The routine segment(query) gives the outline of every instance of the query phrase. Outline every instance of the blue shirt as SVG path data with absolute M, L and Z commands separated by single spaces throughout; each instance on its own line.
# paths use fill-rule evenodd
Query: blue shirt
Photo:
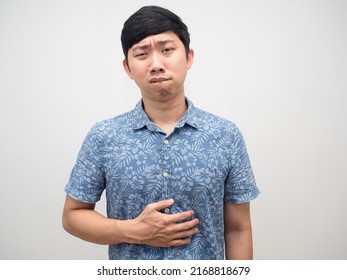
M 93 204 L 99 200 L 104 190 L 106 190 L 107 216 L 113 219 L 133 219 L 142 212 L 147 204 L 170 198 L 175 200 L 174 205 L 165 210 L 165 214 L 176 213 L 194 209 L 195 215 L 199 220 L 199 233 L 193 236 L 190 244 L 179 247 L 160 248 L 143 245 L 122 243 L 109 245 L 109 259 L 224 259 L 224 232 L 223 203 L 245 203 L 257 197 L 259 192 L 257 188 L 243 138 L 238 128 L 231 122 L 196 108 L 187 98 L 188 109 L 170 135 L 165 133 L 151 122 L 143 109 L 141 100 L 133 110 L 119 116 L 95 124 L 86 137 L 80 151 L 69 181 L 65 189 L 66 193 L 77 200 Z

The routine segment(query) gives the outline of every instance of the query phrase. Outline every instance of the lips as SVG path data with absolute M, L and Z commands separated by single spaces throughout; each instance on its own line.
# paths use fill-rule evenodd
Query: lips
M 150 83 L 157 83 L 166 81 L 170 80 L 169 78 L 161 77 L 155 77 L 150 79 Z

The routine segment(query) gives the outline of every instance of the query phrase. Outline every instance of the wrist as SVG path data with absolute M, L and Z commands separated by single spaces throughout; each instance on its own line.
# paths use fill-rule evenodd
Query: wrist
M 118 243 L 140 244 L 138 236 L 139 230 L 137 226 L 136 225 L 136 221 L 132 219 L 128 219 L 130 220 L 118 220 L 117 223 L 117 232 L 119 233 L 119 237 L 121 241 Z

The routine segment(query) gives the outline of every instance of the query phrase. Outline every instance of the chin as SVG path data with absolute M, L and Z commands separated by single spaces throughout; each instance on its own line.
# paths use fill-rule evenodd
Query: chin
M 174 95 L 170 92 L 166 90 L 162 90 L 161 92 L 160 90 L 159 96 L 163 98 L 169 98 L 173 96 Z

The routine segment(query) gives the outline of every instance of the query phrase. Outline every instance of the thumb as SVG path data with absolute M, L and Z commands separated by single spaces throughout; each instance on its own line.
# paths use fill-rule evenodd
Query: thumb
M 174 200 L 172 199 L 168 199 L 166 200 L 162 200 L 158 202 L 152 204 L 153 208 L 158 211 L 165 208 L 172 206 L 174 204 Z

